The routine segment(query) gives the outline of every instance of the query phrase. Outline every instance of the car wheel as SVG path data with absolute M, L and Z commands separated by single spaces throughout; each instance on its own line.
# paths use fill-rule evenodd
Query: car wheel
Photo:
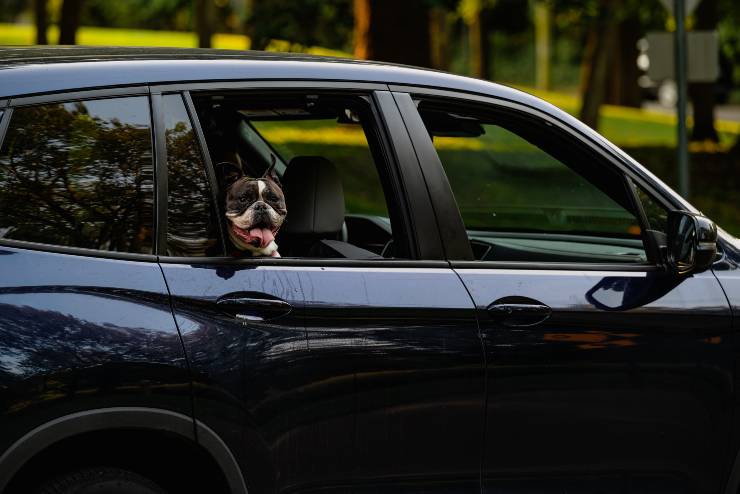
M 35 494 L 166 494 L 166 491 L 150 480 L 136 473 L 118 468 L 103 467 L 87 468 L 63 474 L 47 482 Z

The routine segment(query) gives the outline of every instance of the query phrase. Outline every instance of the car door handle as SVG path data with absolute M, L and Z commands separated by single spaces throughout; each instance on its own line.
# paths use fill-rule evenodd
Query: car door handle
M 232 315 L 237 319 L 244 321 L 265 321 L 274 319 L 289 314 L 292 310 L 292 305 L 281 299 L 268 294 L 257 292 L 239 292 L 225 295 L 219 298 L 216 303 L 219 309 Z
M 503 326 L 512 327 L 529 327 L 537 325 L 543 322 L 549 318 L 552 312 L 550 307 L 538 301 L 524 297 L 505 297 L 494 302 L 487 307 L 487 312 L 492 319 Z

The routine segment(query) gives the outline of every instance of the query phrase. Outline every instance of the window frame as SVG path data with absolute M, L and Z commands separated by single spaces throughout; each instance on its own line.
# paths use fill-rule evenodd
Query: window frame
M 80 101 L 85 101 L 131 97 L 145 97 L 149 106 L 150 120 L 150 141 L 152 148 L 152 165 L 154 169 L 153 219 L 152 246 L 153 253 L 147 254 L 107 251 L 77 247 L 64 246 L 12 239 L 0 239 L 0 246 L 89 257 L 128 260 L 132 261 L 157 262 L 156 248 L 159 222 L 158 205 L 159 176 L 157 170 L 157 144 L 155 133 L 155 119 L 148 85 L 137 85 L 124 87 L 67 91 L 56 93 L 14 97 L 6 100 L 7 104 L 2 113 L 0 120 L 0 148 L 3 144 L 15 109 L 24 107 Z
M 165 119 L 163 97 L 175 95 L 180 97 L 187 113 L 191 127 L 195 137 L 203 165 L 205 169 L 209 194 L 218 215 L 222 216 L 221 207 L 217 199 L 217 183 L 210 158 L 203 135 L 200 128 L 192 99 L 188 91 L 167 91 L 151 90 L 151 96 L 154 134 L 156 141 L 155 161 L 157 181 L 157 206 L 156 210 L 157 220 L 155 253 L 158 259 L 162 257 L 167 257 L 167 240 L 169 209 L 169 182 Z M 219 238 L 222 248 L 226 245 L 223 225 L 220 221 L 218 225 Z
M 437 178 L 436 188 L 445 190 L 432 196 L 436 209 L 443 210 L 446 217 L 453 216 L 448 205 L 454 201 L 454 195 L 447 179 L 440 159 L 422 121 L 416 105 L 419 99 L 446 103 L 484 106 L 501 113 L 516 112 L 551 127 L 565 139 L 576 142 L 597 158 L 593 166 L 607 167 L 620 176 L 641 227 L 641 234 L 647 258 L 645 263 L 538 262 L 522 261 L 481 261 L 468 257 L 447 258 L 453 267 L 499 269 L 533 269 L 599 271 L 649 271 L 664 270 L 665 266 L 655 242 L 647 233 L 648 222 L 641 204 L 633 186 L 638 185 L 647 191 L 668 210 L 677 209 L 681 206 L 667 198 L 662 190 L 621 160 L 611 150 L 551 114 L 515 101 L 469 93 L 412 86 L 390 85 L 394 95 L 403 107 L 404 120 L 410 120 L 409 130 L 416 149 L 424 149 L 444 177 Z M 446 249 L 452 252 L 465 252 L 460 243 L 468 243 L 467 234 L 458 208 L 455 202 L 454 215 L 459 218 L 459 229 L 444 237 Z M 421 129 L 417 122 L 422 122 Z
M 218 183 L 202 127 L 195 111 L 193 96 L 197 94 L 236 92 L 315 92 L 327 94 L 366 97 L 373 117 L 372 124 L 376 133 L 375 139 L 387 170 L 380 172 L 381 180 L 388 180 L 389 184 L 384 184 L 384 191 L 393 194 L 392 200 L 397 208 L 396 214 L 401 223 L 410 253 L 410 259 L 376 259 L 368 260 L 313 258 L 266 258 L 256 257 L 234 258 L 226 254 L 222 257 L 177 257 L 167 256 L 162 253 L 158 256 L 159 262 L 181 264 L 214 264 L 303 266 L 404 267 L 449 267 L 444 260 L 441 240 L 430 212 L 431 206 L 425 184 L 418 172 L 418 161 L 399 113 L 393 114 L 392 109 L 397 110 L 386 84 L 325 81 L 251 81 L 208 82 L 189 84 L 171 84 L 151 86 L 151 94 L 165 94 L 181 91 L 185 98 L 193 127 L 201 150 L 214 197 L 219 197 Z M 222 216 L 222 205 L 216 200 L 217 213 Z M 162 167 L 166 178 L 166 155 Z M 167 214 L 166 207 L 158 213 Z M 374 157 L 373 144 L 369 142 Z

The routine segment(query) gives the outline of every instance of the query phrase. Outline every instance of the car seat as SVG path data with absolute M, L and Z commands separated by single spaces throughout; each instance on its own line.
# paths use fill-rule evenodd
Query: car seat
M 281 254 L 285 257 L 321 257 L 360 259 L 382 258 L 379 255 L 346 242 L 343 237 L 345 205 L 342 183 L 334 165 L 328 159 L 318 156 L 297 156 L 290 161 L 282 178 L 284 195 L 288 212 L 286 220 L 281 229 L 279 242 Z

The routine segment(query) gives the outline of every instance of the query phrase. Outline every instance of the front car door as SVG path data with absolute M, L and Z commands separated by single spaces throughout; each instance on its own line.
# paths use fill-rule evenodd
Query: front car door
M 373 85 L 339 88 L 314 82 L 299 90 L 282 90 L 273 84 L 245 83 L 243 88 L 224 92 L 215 85 L 194 86 L 189 94 L 162 94 L 160 102 L 161 173 L 169 175 L 167 248 L 161 260 L 193 374 L 196 416 L 219 433 L 240 458 L 248 486 L 258 492 L 298 491 L 375 492 L 379 490 L 479 492 L 484 413 L 484 378 L 483 351 L 472 302 L 459 278 L 447 265 L 421 172 L 391 94 Z M 246 174 L 259 176 L 272 162 L 282 179 L 288 208 L 288 219 L 276 238 L 282 258 L 232 258 L 233 248 L 219 231 L 222 190 L 209 194 L 208 182 L 218 189 L 211 163 L 224 160 L 238 162 Z M 266 303 L 287 309 L 285 314 L 253 312 Z M 313 167 L 324 176 L 321 180 L 311 180 Z M 193 133 L 187 111 L 197 119 Z M 241 300 L 239 305 L 222 302 L 228 298 Z
M 670 203 L 643 178 L 614 164 L 605 151 L 579 137 L 556 118 L 516 104 L 455 94 L 427 94 L 418 90 L 415 103 L 409 93 L 395 93 L 418 152 L 426 153 L 427 177 L 436 177 L 440 189 L 449 184 L 467 229 L 445 239 L 458 248 L 461 237 L 471 250 L 451 260 L 453 267 L 464 282 L 476 306 L 486 350 L 487 380 L 486 442 L 483 465 L 484 492 L 654 492 L 718 492 L 724 473 L 733 405 L 734 357 L 730 310 L 725 296 L 712 271 L 681 278 L 665 272 L 657 250 Z

